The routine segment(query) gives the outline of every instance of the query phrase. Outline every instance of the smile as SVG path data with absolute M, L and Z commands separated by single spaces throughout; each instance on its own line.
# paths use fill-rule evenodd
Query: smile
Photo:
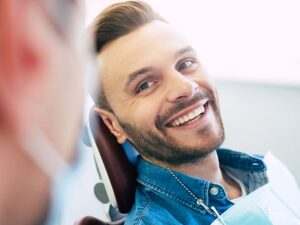
M 205 104 L 201 105 L 196 108 L 194 108 L 191 110 L 177 117 L 170 121 L 167 125 L 167 127 L 176 127 L 191 124 L 195 122 L 200 119 L 205 112 L 206 111 L 207 101 Z

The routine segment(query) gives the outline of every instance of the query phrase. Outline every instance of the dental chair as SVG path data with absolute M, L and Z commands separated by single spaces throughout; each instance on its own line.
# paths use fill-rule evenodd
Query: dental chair
M 124 224 L 126 215 L 130 210 L 134 202 L 134 198 L 136 185 L 136 171 L 135 164 L 138 154 L 134 148 L 128 143 L 122 146 L 117 142 L 115 137 L 110 132 L 99 115 L 98 116 L 92 107 L 89 116 L 89 120 L 87 126 L 88 135 L 92 147 L 97 169 L 102 179 L 106 192 L 108 198 L 112 208 L 122 213 L 116 221 L 104 222 L 93 217 L 87 216 L 75 224 L 80 225 L 120 225 Z

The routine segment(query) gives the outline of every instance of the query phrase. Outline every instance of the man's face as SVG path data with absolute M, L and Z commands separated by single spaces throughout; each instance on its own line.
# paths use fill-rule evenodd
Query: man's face
M 106 45 L 98 57 L 101 63 L 101 84 L 107 100 L 113 110 L 112 118 L 116 119 L 121 128 L 120 132 L 134 144 L 145 158 L 173 165 L 178 165 L 189 162 L 193 162 L 206 155 L 218 147 L 223 142 L 224 134 L 216 93 L 214 89 L 205 75 L 197 57 L 196 53 L 187 41 L 169 25 L 158 21 L 154 21 Z

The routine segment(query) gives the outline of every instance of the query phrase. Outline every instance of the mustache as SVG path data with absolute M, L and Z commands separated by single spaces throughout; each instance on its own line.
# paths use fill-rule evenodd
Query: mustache
M 162 115 L 157 117 L 155 121 L 155 124 L 158 130 L 164 130 L 164 126 L 168 119 L 172 116 L 184 109 L 202 100 L 203 99 L 208 99 L 209 102 L 215 102 L 215 98 L 209 91 L 205 90 L 204 91 L 195 93 L 193 97 L 191 99 L 184 101 L 179 102 L 168 110 Z

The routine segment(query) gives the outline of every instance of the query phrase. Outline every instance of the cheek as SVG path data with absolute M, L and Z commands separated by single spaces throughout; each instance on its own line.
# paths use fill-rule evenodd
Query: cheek
M 139 127 L 147 129 L 153 129 L 155 126 L 155 120 L 158 114 L 158 109 L 157 105 L 153 104 L 149 104 L 145 102 L 141 103 L 141 102 L 138 103 L 133 105 L 129 107 L 123 107 L 128 110 L 124 111 L 127 115 L 124 115 L 129 123 L 132 123 Z

